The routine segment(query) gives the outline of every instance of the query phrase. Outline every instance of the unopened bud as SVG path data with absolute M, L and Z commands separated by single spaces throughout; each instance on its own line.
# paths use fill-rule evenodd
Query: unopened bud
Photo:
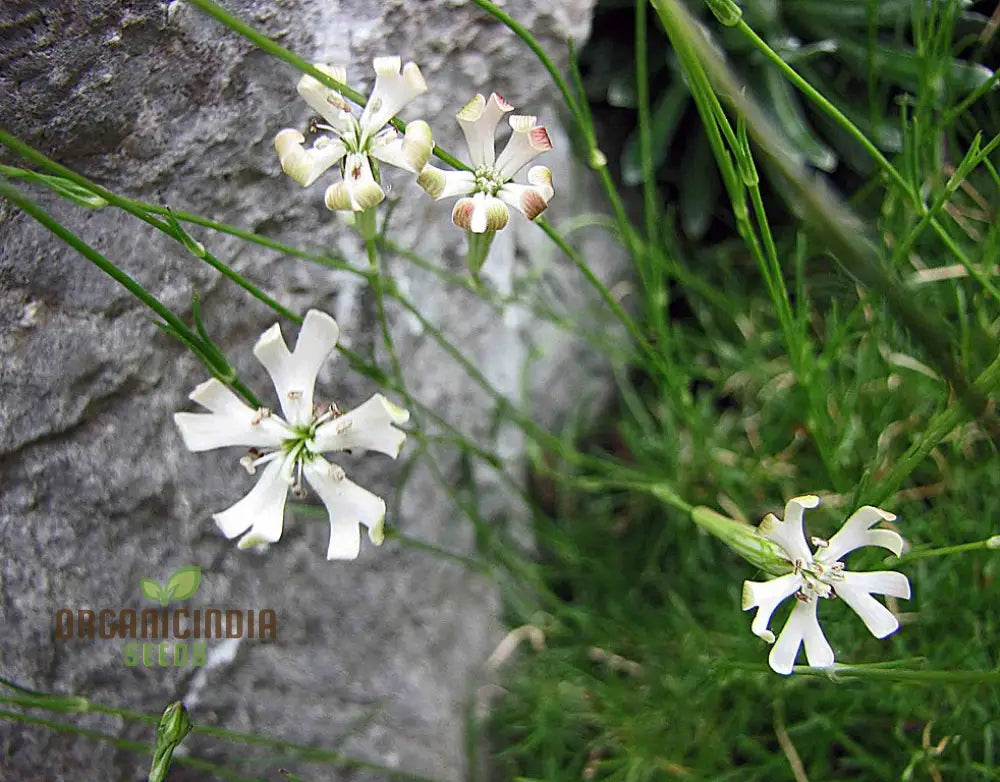
M 173 753 L 193 727 L 186 709 L 181 701 L 172 702 L 164 711 L 157 726 L 157 734 L 156 747 L 148 778 L 148 782 L 163 782 L 169 769 Z
M 725 516 L 707 507 L 697 506 L 691 512 L 691 518 L 702 529 L 710 533 L 728 546 L 736 553 L 760 570 L 772 575 L 784 575 L 792 569 L 780 548 L 762 535 L 751 525 Z
M 742 16 L 742 9 L 732 0 L 705 0 L 713 14 L 722 25 L 729 26 L 734 26 L 738 24 Z

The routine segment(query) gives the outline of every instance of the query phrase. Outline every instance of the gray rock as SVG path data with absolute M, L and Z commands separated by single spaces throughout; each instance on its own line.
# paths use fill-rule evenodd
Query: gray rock
M 465 765 L 463 733 L 469 700 L 501 632 L 495 584 L 455 563 L 390 541 L 350 564 L 325 561 L 326 521 L 290 512 L 282 540 L 265 553 L 239 551 L 216 530 L 210 515 L 240 498 L 252 484 L 231 451 L 187 454 L 170 415 L 192 406 L 185 397 L 208 374 L 192 355 L 154 326 L 150 313 L 105 275 L 10 205 L 0 206 L 0 502 L 2 675 L 33 688 L 83 695 L 98 702 L 157 714 L 169 701 L 185 697 L 197 722 L 328 748 L 439 779 L 460 779 Z M 223 220 L 299 247 L 331 250 L 365 267 L 361 244 L 322 206 L 323 181 L 304 191 L 280 172 L 271 144 L 279 128 L 306 125 L 310 111 L 293 90 L 298 75 L 188 5 L 137 0 L 7 0 L 0 11 L 0 126 L 117 192 Z M 513 35 L 468 2 L 232 1 L 227 7 L 282 43 L 314 60 L 348 63 L 351 84 L 370 85 L 372 56 L 397 53 L 419 63 L 432 89 L 405 110 L 405 118 L 426 118 L 445 147 L 464 152 L 454 114 L 474 92 L 495 90 L 547 123 L 558 147 L 543 161 L 555 171 L 557 193 L 550 220 L 599 208 L 594 182 L 557 126 L 558 94 L 541 67 Z M 546 426 L 609 390 L 602 358 L 586 344 L 521 307 L 496 308 L 399 258 L 384 260 L 400 289 L 499 388 Z M 259 397 L 273 403 L 273 390 L 251 353 L 252 343 L 277 317 L 170 240 L 115 209 L 87 211 L 32 189 L 45 208 L 188 320 L 192 291 L 199 292 L 206 326 Z M 188 563 L 201 566 L 204 581 L 191 606 L 275 609 L 280 622 L 276 642 L 210 643 L 210 667 L 126 667 L 121 640 L 56 640 L 53 619 L 58 608 L 143 608 L 139 579 L 163 579 Z M 463 474 L 458 448 L 434 444 L 424 453 L 412 436 L 398 464 L 376 454 L 340 459 L 354 480 L 388 498 L 390 527 L 456 552 L 474 552 L 474 528 L 447 495 Z M 350 347 L 389 368 L 378 333 L 373 294 L 357 278 L 195 227 L 190 231 L 214 253 L 295 312 L 317 307 L 334 314 Z M 495 404 L 403 309 L 392 304 L 389 315 L 410 392 L 482 447 L 498 453 L 519 481 L 525 440 L 515 425 L 495 426 Z M 149 758 L 111 744 L 2 719 L 0 726 L 0 778 L 21 780 L 104 779 L 143 779 Z M 563 311 L 597 310 L 582 278 L 536 228 L 515 215 L 496 241 L 486 272 L 492 286 L 506 291 L 532 273 L 545 277 L 542 299 Z M 393 239 L 456 273 L 463 269 L 464 236 L 449 223 L 450 204 L 431 202 L 403 172 L 392 171 Z M 271 749 L 258 750 L 193 734 L 184 745 L 195 754 L 270 780 L 285 766 L 310 779 L 378 779 L 384 774 L 315 767 Z M 512 0 L 504 7 L 560 54 L 566 35 L 582 41 L 588 31 L 592 0 L 559 0 L 548 5 Z M 378 389 L 340 358 L 322 372 L 316 395 L 352 408 Z M 494 470 L 474 466 L 481 513 L 495 523 L 518 518 L 524 508 Z M 123 738 L 149 741 L 152 729 L 98 713 L 61 718 Z M 596 270 L 612 284 L 623 272 L 623 257 L 596 235 L 582 244 Z M 205 779 L 209 775 L 178 767 L 171 779 Z M 520 399 L 527 368 L 531 400 Z

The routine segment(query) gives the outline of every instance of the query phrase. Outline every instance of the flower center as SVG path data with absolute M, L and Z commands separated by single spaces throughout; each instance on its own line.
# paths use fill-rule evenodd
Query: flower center
M 811 558 L 808 562 L 797 560 L 793 565 L 794 572 L 802 578 L 803 586 L 795 596 L 807 603 L 816 597 L 829 598 L 833 595 L 833 584 L 843 579 L 844 564 L 838 561 L 827 566 Z
M 333 419 L 344 415 L 335 404 L 331 404 L 324 408 L 317 408 L 312 418 L 308 424 L 289 428 L 289 437 L 283 440 L 279 451 L 294 461 L 291 491 L 294 497 L 301 499 L 305 497 L 307 493 L 303 481 L 303 465 L 313 459 L 319 452 L 315 450 L 314 436 L 319 426 Z M 349 418 L 344 424 L 352 423 Z
M 491 196 L 495 196 L 505 182 L 498 171 L 493 166 L 483 165 L 474 170 L 475 184 L 475 192 L 479 192 Z
M 368 140 L 363 134 L 358 120 L 352 115 L 349 116 L 351 128 L 341 136 L 341 140 L 349 153 L 359 153 L 367 151 Z
M 277 458 L 291 458 L 294 463 L 294 473 L 292 490 L 298 497 L 304 490 L 302 484 L 302 465 L 311 460 L 321 452 L 315 450 L 314 438 L 317 430 L 322 424 L 342 416 L 343 412 L 334 403 L 324 407 L 317 406 L 309 422 L 298 426 L 291 426 L 281 420 L 286 435 L 275 450 L 264 452 L 256 448 L 251 448 L 245 456 L 240 459 L 240 463 L 251 475 L 255 474 L 257 468 Z M 260 407 L 252 423 L 257 424 L 273 415 L 269 409 Z M 338 434 L 348 430 L 352 423 L 352 419 L 345 419 L 337 428 Z

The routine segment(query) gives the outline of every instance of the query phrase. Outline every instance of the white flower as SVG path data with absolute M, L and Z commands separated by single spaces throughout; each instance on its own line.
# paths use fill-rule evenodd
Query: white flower
M 854 573 L 845 571 L 841 558 L 855 549 L 868 545 L 881 546 L 900 556 L 903 539 L 894 531 L 870 528 L 880 520 L 895 520 L 895 515 L 872 506 L 864 506 L 854 512 L 830 541 L 811 539 L 817 550 L 811 554 L 803 530 L 803 510 L 819 506 L 819 497 L 807 495 L 788 500 L 783 521 L 768 513 L 758 528 L 759 533 L 782 549 L 792 572 L 764 582 L 745 581 L 743 586 L 742 609 L 758 608 L 752 624 L 752 631 L 773 646 L 768 659 L 771 668 L 781 674 L 790 674 L 800 647 L 804 643 L 809 665 L 816 667 L 830 667 L 834 661 L 834 654 L 821 629 L 816 615 L 818 598 L 839 597 L 856 612 L 874 637 L 883 638 L 899 629 L 898 619 L 885 607 L 871 595 L 882 594 L 906 599 L 910 598 L 910 584 L 903 574 L 892 571 Z M 775 635 L 768 628 L 771 616 L 779 604 L 794 594 L 797 601 L 775 644 Z
M 433 146 L 431 130 L 425 121 L 408 122 L 404 137 L 400 138 L 396 130 L 387 124 L 406 104 L 428 89 L 418 66 L 410 61 L 403 68 L 399 57 L 381 57 L 374 60 L 376 75 L 375 86 L 359 119 L 352 114 L 350 106 L 339 93 L 325 86 L 312 76 L 303 75 L 297 86 L 298 92 L 327 124 L 316 124 L 317 129 L 330 132 L 333 136 L 320 135 L 309 149 L 304 147 L 305 137 L 296 129 L 284 129 L 277 134 L 274 143 L 283 171 L 304 187 L 308 186 L 335 163 L 340 162 L 344 180 L 330 186 L 325 193 L 325 205 L 332 210 L 365 211 L 381 202 L 386 195 L 379 183 L 377 160 L 402 168 L 412 173 L 419 173 L 430 157 Z M 316 68 L 342 83 L 346 82 L 346 69 L 316 63 Z
M 229 539 L 241 534 L 240 549 L 277 541 L 282 533 L 285 502 L 290 487 L 296 496 L 304 496 L 303 477 L 312 486 L 328 510 L 331 531 L 327 559 L 355 559 L 360 552 L 360 523 L 367 527 L 370 541 L 381 545 L 386 507 L 382 499 L 347 479 L 342 468 L 323 459 L 322 452 L 371 449 L 396 458 L 406 437 L 404 432 L 392 425 L 406 422 L 410 415 L 378 393 L 356 409 L 343 414 L 333 405 L 314 412 L 313 393 L 318 370 L 335 347 L 340 332 L 334 319 L 318 310 L 310 310 L 304 319 L 294 351 L 289 351 L 277 323 L 257 340 L 254 353 L 270 375 L 280 400 L 282 417 L 264 408 L 255 410 L 242 402 L 228 387 L 215 378 L 200 384 L 189 396 L 209 413 L 175 413 L 174 418 L 187 448 L 194 452 L 232 446 L 251 446 L 251 451 L 240 462 L 253 475 L 259 467 L 265 468 L 252 491 L 231 507 L 212 516 Z
M 509 218 L 508 204 L 532 220 L 545 210 L 554 193 L 551 171 L 543 166 L 533 166 L 527 174 L 528 185 L 512 183 L 514 175 L 541 153 L 552 149 L 545 127 L 536 125 L 536 116 L 511 115 L 508 120 L 513 132 L 506 146 L 499 156 L 495 156 L 494 138 L 495 130 L 501 118 L 514 108 L 494 92 L 487 101 L 479 93 L 456 116 L 467 140 L 473 171 L 445 171 L 430 165 L 425 165 L 416 181 L 436 200 L 452 196 L 463 196 L 453 208 L 452 219 L 456 225 L 476 233 L 499 230 L 506 226 Z

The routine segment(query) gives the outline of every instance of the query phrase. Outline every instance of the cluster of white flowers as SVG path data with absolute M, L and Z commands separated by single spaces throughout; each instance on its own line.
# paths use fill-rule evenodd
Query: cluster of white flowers
M 495 92 L 487 100 L 479 93 L 456 115 L 468 143 L 470 162 L 468 170 L 446 171 L 427 164 L 434 148 L 430 127 L 422 119 L 408 123 L 402 138 L 388 122 L 408 103 L 428 89 L 418 66 L 411 61 L 402 67 L 400 57 L 375 58 L 376 83 L 359 119 L 341 94 L 306 74 L 298 82 L 298 92 L 321 118 L 313 127 L 321 132 L 307 149 L 305 136 L 297 129 L 283 129 L 275 137 L 275 147 L 284 171 L 298 183 L 307 187 L 332 166 L 340 162 L 343 180 L 326 188 L 325 203 L 330 210 L 366 212 L 386 197 L 380 182 L 378 160 L 418 175 L 417 182 L 434 200 L 461 195 L 451 216 L 455 225 L 477 234 L 494 232 L 508 225 L 510 205 L 532 220 L 545 210 L 554 193 L 551 170 L 543 166 L 532 166 L 527 175 L 528 184 L 515 184 L 511 179 L 538 155 L 552 148 L 547 131 L 534 116 L 510 114 L 508 121 L 513 132 L 504 150 L 496 156 L 493 138 L 498 124 L 514 108 Z M 342 84 L 346 78 L 345 69 L 317 63 L 316 68 Z
M 180 412 L 174 416 L 186 446 L 193 452 L 238 445 L 251 449 L 240 461 L 251 475 L 263 468 L 255 487 L 240 501 L 213 517 L 227 538 L 240 537 L 240 549 L 273 543 L 281 537 L 288 491 L 301 498 L 308 482 L 326 506 L 330 524 L 328 559 L 354 559 L 360 552 L 360 523 L 375 545 L 383 542 L 385 501 L 347 479 L 344 470 L 321 456 L 332 451 L 377 451 L 396 458 L 406 437 L 396 425 L 407 422 L 409 414 L 378 393 L 356 409 L 343 414 L 336 405 L 314 406 L 314 386 L 320 367 L 335 347 L 339 332 L 334 319 L 313 309 L 305 317 L 294 351 L 289 352 L 277 323 L 262 335 L 253 350 L 275 383 L 282 415 L 245 405 L 221 380 L 212 379 L 198 386 L 189 397 L 209 412 Z M 338 163 L 342 178 L 326 188 L 324 200 L 329 210 L 368 214 L 385 198 L 379 162 L 407 170 L 432 197 L 463 196 L 453 209 L 453 222 L 473 234 L 491 235 L 508 224 L 510 204 L 532 220 L 544 210 L 553 195 L 551 171 L 538 165 L 528 172 L 528 184 L 513 184 L 512 177 L 551 145 L 546 129 L 531 116 L 510 115 L 511 139 L 498 157 L 494 150 L 494 134 L 500 119 L 514 108 L 494 92 L 487 101 L 479 94 L 456 115 L 469 144 L 471 163 L 468 171 L 444 171 L 427 164 L 434 148 L 431 130 L 424 120 L 409 121 L 402 137 L 391 124 L 399 111 L 428 88 L 417 64 L 393 56 L 374 59 L 375 85 L 358 118 L 341 93 L 308 74 L 300 78 L 297 91 L 319 116 L 311 124 L 312 142 L 307 148 L 305 135 L 294 127 L 281 130 L 273 142 L 283 171 L 305 188 Z M 346 69 L 316 63 L 317 70 L 344 85 Z
M 226 537 L 240 536 L 241 549 L 274 542 L 281 537 L 287 494 L 305 495 L 304 478 L 326 506 L 330 524 L 329 559 L 356 559 L 360 550 L 360 524 L 376 546 L 384 540 L 385 501 L 347 479 L 343 470 L 321 456 L 332 451 L 369 450 L 397 457 L 406 436 L 397 426 L 408 421 L 408 413 L 379 394 L 345 414 L 334 405 L 314 405 L 316 375 L 338 341 L 338 326 L 329 315 L 313 310 L 306 315 L 294 351 L 289 352 L 277 323 L 260 337 L 253 351 L 274 382 L 283 416 L 247 406 L 218 379 L 208 380 L 189 396 L 208 413 L 177 413 L 174 418 L 190 451 L 240 445 L 252 449 L 240 461 L 251 474 L 263 467 L 258 483 L 241 501 L 213 516 Z M 427 163 L 435 147 L 427 122 L 411 121 L 401 137 L 391 123 L 400 109 L 428 88 L 418 67 L 394 56 L 375 59 L 376 84 L 358 119 L 340 93 L 307 74 L 298 81 L 298 92 L 321 118 L 312 124 L 320 133 L 307 149 L 302 132 L 288 128 L 278 133 L 274 143 L 284 172 L 305 187 L 338 162 L 343 178 L 325 190 L 327 208 L 367 214 L 385 198 L 377 162 L 387 163 L 417 175 L 417 182 L 434 200 L 459 196 L 452 213 L 453 223 L 469 232 L 471 260 L 474 237 L 479 236 L 479 265 L 494 233 L 507 225 L 511 206 L 532 220 L 545 210 L 554 193 L 550 169 L 533 165 L 523 185 L 512 178 L 551 145 L 547 131 L 533 116 L 511 114 L 513 107 L 497 94 L 477 95 L 456 115 L 469 147 L 470 164 L 466 170 L 445 171 Z M 895 516 L 871 505 L 856 510 L 830 540 L 811 539 L 816 551 L 811 551 L 803 527 L 804 509 L 817 507 L 820 498 L 807 494 L 787 501 L 783 520 L 769 513 L 756 530 L 712 512 L 694 513 L 695 520 L 776 577 L 765 582 L 744 581 L 742 608 L 757 610 L 750 629 L 773 646 L 768 659 L 773 671 L 790 675 L 802 645 L 811 667 L 832 667 L 835 655 L 818 622 L 818 600 L 838 597 L 855 611 L 875 638 L 884 638 L 899 629 L 898 619 L 872 595 L 910 598 L 908 578 L 896 571 L 848 572 L 841 559 L 854 549 L 878 545 L 900 555 L 904 541 L 896 532 L 872 527 Z M 792 595 L 796 601 L 778 637 L 768 627 L 776 608 Z M 507 114 L 512 133 L 504 149 L 496 155 L 494 136 L 501 119 Z M 346 79 L 345 69 L 318 64 L 316 68 L 342 84 Z

